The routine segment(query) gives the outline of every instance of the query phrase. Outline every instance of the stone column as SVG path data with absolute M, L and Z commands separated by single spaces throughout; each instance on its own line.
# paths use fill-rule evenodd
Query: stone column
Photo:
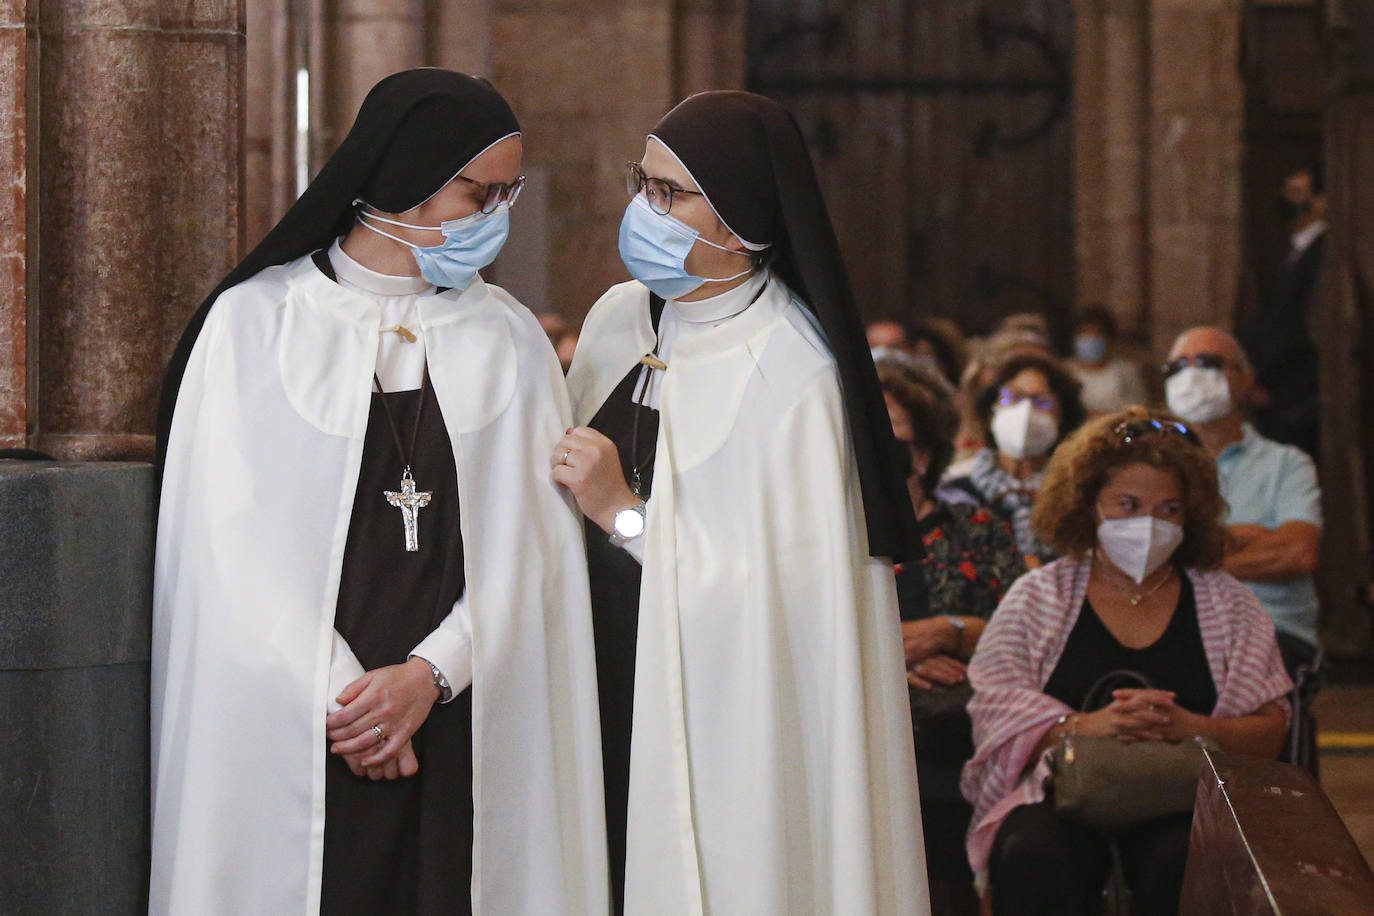
M 1076 21 L 1073 80 L 1076 280 L 1077 298 L 1082 303 L 1101 303 L 1113 311 L 1123 332 L 1132 337 L 1148 336 L 1148 283 L 1146 233 L 1147 205 L 1146 194 L 1148 82 L 1148 0 L 1079 0 L 1074 4 Z
M 1328 230 L 1322 285 L 1308 317 L 1320 352 L 1322 407 L 1321 483 L 1323 492 L 1324 535 L 1321 550 L 1322 643 L 1333 656 L 1374 655 L 1374 619 L 1367 596 L 1374 574 L 1374 430 L 1369 419 L 1374 408 L 1374 0 L 1334 0 L 1327 9 L 1326 30 L 1332 68 L 1325 119 L 1326 195 L 1329 203 Z
M 1114 311 L 1123 327 L 1158 356 L 1181 329 L 1200 323 L 1230 326 L 1238 284 L 1241 238 L 1241 164 L 1244 90 L 1238 67 L 1241 0 L 1077 0 L 1075 63 L 1075 206 L 1078 301 L 1101 301 Z
M 325 7 L 320 29 L 312 31 L 311 39 L 319 53 L 312 62 L 312 79 L 321 91 L 311 93 L 322 107 L 321 118 L 316 120 L 318 156 L 314 164 L 316 170 L 336 147 L 351 125 L 368 91 L 384 77 L 397 71 L 426 65 L 426 3 L 422 0 L 338 0 L 335 4 Z
M 37 447 L 66 459 L 150 456 L 161 373 L 190 312 L 237 259 L 239 245 L 242 67 L 244 44 L 243 0 L 207 0 L 191 5 L 131 0 L 94 4 L 71 0 L 45 0 L 37 26 L 40 63 L 37 81 L 26 88 L 38 101 L 38 318 L 39 346 Z
M 1197 323 L 1230 327 L 1238 287 L 1241 243 L 1241 171 L 1244 89 L 1239 70 L 1240 0 L 1150 0 L 1149 76 L 1148 219 L 1150 317 L 1156 351 L 1164 351 L 1179 332 Z
M 32 328 L 30 317 L 30 287 L 35 274 L 28 269 L 35 241 L 29 233 L 31 200 L 36 197 L 36 170 L 32 168 L 30 85 L 36 83 L 36 48 L 35 33 L 37 0 L 0 0 L 0 173 L 8 177 L 12 192 L 0 196 L 0 449 L 26 446 L 31 416 L 32 391 L 28 358 Z
M 294 175 L 295 131 L 295 83 L 292 39 L 294 35 L 290 13 L 296 7 L 274 0 L 247 0 L 246 5 L 246 26 L 244 124 L 244 227 L 245 251 L 256 245 L 277 222 L 296 197 Z

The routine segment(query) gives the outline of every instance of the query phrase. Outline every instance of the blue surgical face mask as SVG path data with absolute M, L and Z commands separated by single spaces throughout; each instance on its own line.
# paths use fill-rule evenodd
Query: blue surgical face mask
M 684 262 L 697 241 L 727 251 L 733 250 L 701 238 L 698 231 L 667 214 L 657 214 L 642 195 L 632 199 L 624 214 L 619 234 L 619 249 L 623 262 L 633 277 L 664 299 L 677 299 L 689 294 L 706 282 L 723 282 L 740 278 L 753 272 L 752 264 L 741 272 L 727 278 L 703 278 L 688 273 Z
M 367 228 L 411 248 L 423 277 L 435 286 L 465 290 L 479 271 L 493 262 L 507 240 L 509 229 L 509 203 L 501 203 L 490 213 L 476 213 L 464 218 L 444 221 L 437 227 L 412 225 L 360 210 L 358 214 L 359 221 Z M 440 231 L 446 239 L 441 245 L 426 247 L 415 245 L 373 225 L 374 221 L 411 229 Z
M 1084 362 L 1095 363 L 1101 362 L 1106 356 L 1106 340 L 1100 336 L 1084 334 L 1075 337 L 1075 356 Z

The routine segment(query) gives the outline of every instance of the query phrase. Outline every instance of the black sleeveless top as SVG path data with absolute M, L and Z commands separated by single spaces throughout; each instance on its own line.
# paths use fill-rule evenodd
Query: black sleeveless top
M 1217 701 L 1217 693 L 1201 636 L 1192 581 L 1183 573 L 1178 602 L 1163 634 L 1152 645 L 1137 649 L 1126 647 L 1115 638 L 1086 599 L 1056 667 L 1045 685 L 1044 692 L 1074 709 L 1082 709 L 1089 690 L 1104 675 L 1117 670 L 1128 670 L 1144 675 L 1157 688 L 1175 692 L 1177 705 L 1197 714 L 1211 715 Z

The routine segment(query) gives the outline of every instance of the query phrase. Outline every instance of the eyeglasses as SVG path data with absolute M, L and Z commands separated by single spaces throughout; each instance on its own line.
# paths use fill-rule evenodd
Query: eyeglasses
M 643 191 L 652 210 L 661 215 L 666 215 L 671 211 L 674 196 L 681 194 L 704 196 L 703 192 L 677 187 L 664 179 L 647 177 L 640 164 L 635 161 L 627 163 L 626 188 L 631 198 L 637 196 Z
M 1004 407 L 1013 407 L 1022 402 L 1029 400 L 1033 408 L 1052 413 L 1057 407 L 1057 400 L 1051 395 L 1024 395 L 1007 388 L 1000 388 L 997 405 Z
M 1207 352 L 1202 352 L 1191 357 L 1181 356 L 1166 362 L 1161 366 L 1161 372 L 1166 379 L 1171 377 L 1191 365 L 1206 369 L 1224 370 L 1228 364 L 1225 358 L 1218 354 Z
M 1114 433 L 1119 436 L 1123 444 L 1128 444 L 1142 437 L 1153 435 L 1179 435 L 1195 445 L 1201 446 L 1200 440 L 1190 428 L 1181 422 L 1151 419 L 1139 419 L 1121 422 L 1114 429 Z
M 512 183 L 497 182 L 487 183 L 480 182 L 460 174 L 456 177 L 466 183 L 475 187 L 482 195 L 482 202 L 479 209 L 482 214 L 489 214 L 495 211 L 500 204 L 505 203 L 513 206 L 526 183 L 526 177 L 521 175 Z

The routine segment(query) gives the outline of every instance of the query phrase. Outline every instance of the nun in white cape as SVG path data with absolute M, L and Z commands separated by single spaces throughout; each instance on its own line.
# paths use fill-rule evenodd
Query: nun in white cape
M 709 92 L 685 100 L 654 128 L 641 170 L 631 169 L 632 200 L 621 229 L 621 256 L 637 280 L 610 289 L 588 314 L 568 380 L 578 426 L 554 448 L 555 478 L 573 489 L 590 523 L 614 531 L 621 558 L 603 548 L 608 534 L 587 524 L 601 695 L 613 887 L 623 872 L 624 912 L 630 916 L 693 914 L 923 914 L 929 911 L 912 735 L 891 557 L 920 557 L 900 460 L 821 196 L 796 123 L 776 103 L 744 92 Z M 688 296 L 702 287 L 690 265 L 716 264 L 709 276 L 740 281 L 705 299 Z M 637 477 L 643 504 L 624 482 Z
M 426 200 L 484 151 L 519 131 L 509 108 L 488 83 L 447 71 L 427 69 L 393 75 L 373 89 L 348 137 L 295 207 L 196 313 L 169 370 L 160 419 L 163 476 L 154 593 L 153 700 L 153 845 L 150 911 L 170 914 L 320 913 L 326 842 L 326 718 L 339 685 L 364 670 L 334 627 L 350 524 L 360 511 L 387 512 L 401 541 L 401 515 L 375 494 L 376 509 L 355 502 L 384 316 L 380 301 L 330 277 L 339 252 L 329 246 L 353 226 L 357 198 L 386 213 L 402 213 Z M 559 367 L 534 317 L 511 297 L 474 274 L 464 288 L 429 289 L 410 298 L 414 333 L 422 340 L 428 376 L 442 452 L 451 452 L 457 492 L 433 494 L 461 506 L 461 595 L 414 652 L 449 673 L 471 709 L 470 810 L 431 804 L 417 813 L 470 844 L 470 878 L 461 875 L 449 898 L 409 910 L 498 914 L 604 913 L 609 911 L 593 654 L 580 523 L 575 508 L 548 479 L 547 454 L 571 419 Z M 428 840 L 367 880 L 408 882 L 434 867 Z M 437 703 L 421 732 L 439 719 Z

